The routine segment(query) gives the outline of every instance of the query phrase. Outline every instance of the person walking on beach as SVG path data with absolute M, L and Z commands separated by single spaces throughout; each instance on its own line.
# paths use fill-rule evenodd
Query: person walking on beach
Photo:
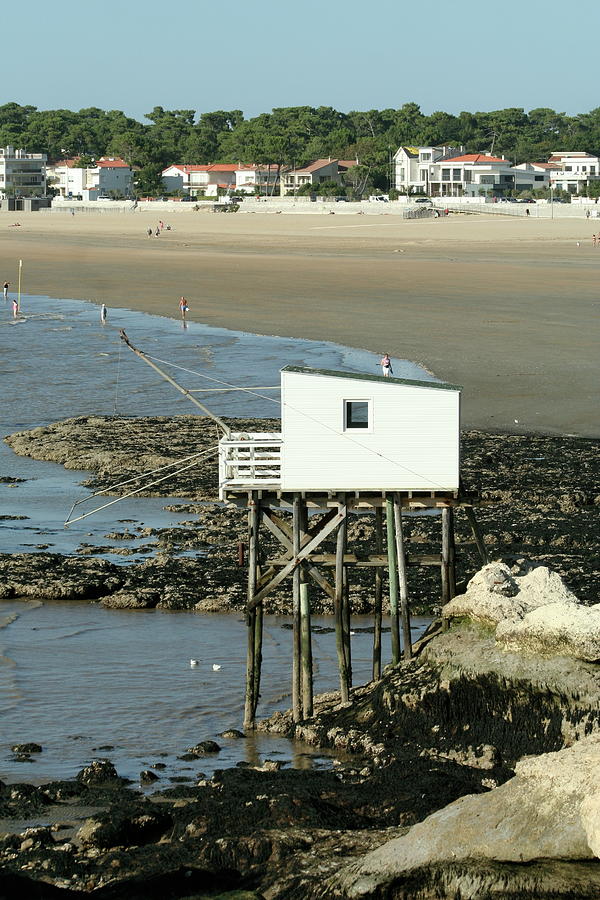
M 388 353 L 386 353 L 381 360 L 380 364 L 382 368 L 382 372 L 384 377 L 388 377 L 393 374 L 390 357 Z
M 100 320 L 102 325 L 106 324 L 107 318 L 107 309 L 106 304 L 102 303 L 100 311 Z
M 593 246 L 596 246 L 597 244 L 597 239 L 596 234 L 593 234 L 592 237 Z
M 148 237 L 152 237 L 153 235 L 153 231 L 151 227 L 148 227 L 147 231 Z
M 179 306 L 182 319 L 185 323 L 186 319 L 186 315 L 189 309 L 185 296 L 181 296 L 179 303 Z
M 3 285 L 3 295 L 5 300 L 9 299 L 8 298 L 8 289 L 10 285 L 10 283 L 11 282 L 5 281 Z

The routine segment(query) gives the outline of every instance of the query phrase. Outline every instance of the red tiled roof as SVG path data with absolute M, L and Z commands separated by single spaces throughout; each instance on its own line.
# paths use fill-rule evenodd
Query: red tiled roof
M 302 168 L 296 169 L 297 173 L 305 172 L 309 172 L 311 173 L 317 170 L 333 163 L 337 163 L 340 161 L 336 159 L 319 159 Z
M 129 166 L 124 160 L 117 158 L 105 158 L 103 157 L 96 161 L 96 166 L 102 168 L 129 168 Z
M 501 158 L 485 155 L 487 154 L 466 154 L 455 157 L 446 158 L 442 161 L 445 163 L 463 162 L 482 163 L 505 163 L 510 165 L 509 161 Z
M 355 166 L 359 164 L 357 160 L 356 159 L 350 160 L 340 160 L 342 159 L 338 160 L 338 164 L 343 167 L 350 168 Z
M 558 169 L 557 165 L 551 162 L 532 162 L 531 165 L 543 168 L 552 169 Z

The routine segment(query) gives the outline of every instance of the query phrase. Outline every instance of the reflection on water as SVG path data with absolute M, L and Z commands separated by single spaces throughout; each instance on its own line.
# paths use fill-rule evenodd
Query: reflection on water
M 273 757 L 306 767 L 324 754 L 273 736 L 259 735 L 242 740 L 219 738 L 220 731 L 242 726 L 247 628 L 239 615 L 179 612 L 108 610 L 89 603 L 59 602 L 42 605 L 7 600 L 0 604 L 0 665 L 0 711 L 3 727 L 0 749 L 0 779 L 9 780 L 71 777 L 92 757 L 109 756 L 121 774 L 136 779 L 141 770 L 157 762 L 166 764 L 165 777 L 210 772 L 243 760 L 252 763 Z M 264 664 L 259 713 L 262 717 L 290 705 L 292 634 L 288 618 L 266 616 L 264 631 Z M 315 617 L 313 638 L 316 692 L 338 689 L 335 638 L 330 618 Z M 357 616 L 353 621 L 352 653 L 355 684 L 365 683 L 370 678 L 372 651 L 371 619 Z M 216 739 L 223 751 L 194 763 L 177 759 L 187 748 L 205 739 Z M 31 765 L 13 761 L 10 746 L 27 740 L 41 743 L 45 750 Z M 390 662 L 389 634 L 383 634 L 383 663 Z M 414 635 L 421 632 L 429 620 L 416 619 Z

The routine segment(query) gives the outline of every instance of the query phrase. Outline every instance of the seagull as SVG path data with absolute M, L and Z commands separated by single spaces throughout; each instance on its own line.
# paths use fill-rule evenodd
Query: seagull
M 217 664 L 213 664 L 212 667 L 213 671 L 218 671 L 221 669 L 221 665 Z
M 519 420 L 517 419 L 515 419 L 514 422 L 515 424 L 519 424 Z
M 190 667 L 196 667 L 199 665 L 199 661 L 197 659 L 191 658 L 190 661 Z

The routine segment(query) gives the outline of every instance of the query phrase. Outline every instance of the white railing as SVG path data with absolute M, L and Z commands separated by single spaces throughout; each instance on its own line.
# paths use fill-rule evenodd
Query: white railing
M 239 432 L 222 439 L 219 443 L 219 488 L 221 499 L 225 489 L 229 487 L 275 487 L 281 484 L 281 457 L 283 441 L 281 433 L 260 432 L 262 433 Z

